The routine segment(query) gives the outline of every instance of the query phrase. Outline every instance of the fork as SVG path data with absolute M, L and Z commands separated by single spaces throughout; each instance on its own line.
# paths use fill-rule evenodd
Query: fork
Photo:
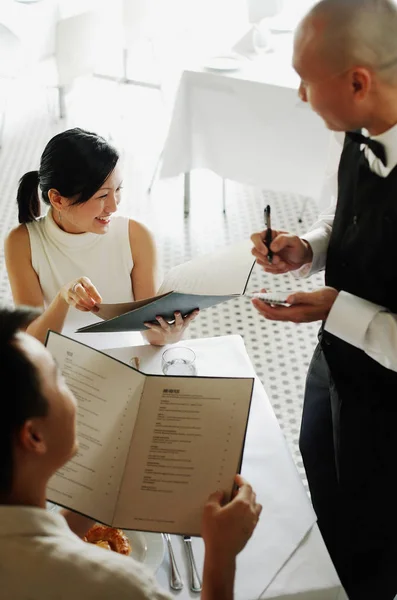
M 191 536 L 183 535 L 183 538 L 185 547 L 189 562 L 190 572 L 190 587 L 191 591 L 196 592 L 201 592 L 202 588 L 201 580 L 200 579 L 195 561 L 193 553 L 192 540 Z
M 183 582 L 176 564 L 175 558 L 172 547 L 170 535 L 165 533 L 163 535 L 166 541 L 169 553 L 171 567 L 170 580 L 170 587 L 175 590 L 181 590 L 183 587 Z

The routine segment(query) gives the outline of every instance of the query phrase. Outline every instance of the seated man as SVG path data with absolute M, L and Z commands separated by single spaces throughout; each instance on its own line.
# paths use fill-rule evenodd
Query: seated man
M 2 434 L 0 438 L 0 575 L 2 595 L 9 600 L 71 600 L 107 600 L 111 598 L 134 600 L 157 600 L 171 597 L 160 589 L 152 575 L 144 566 L 123 555 L 86 543 L 81 538 L 93 522 L 89 519 L 68 511 L 58 515 L 46 511 L 46 486 L 51 476 L 73 456 L 77 448 L 75 424 L 76 402 L 49 352 L 40 342 L 23 331 L 38 315 L 37 310 L 22 308 L 11 310 L 2 308 L 0 312 L 0 372 L 4 392 L 2 411 Z M 202 532 L 206 550 L 204 569 L 202 600 L 230 600 L 233 596 L 236 555 L 242 550 L 254 531 L 262 508 L 249 484 L 237 474 L 236 482 L 239 489 L 232 501 L 223 507 L 221 492 L 213 493 L 204 509 Z

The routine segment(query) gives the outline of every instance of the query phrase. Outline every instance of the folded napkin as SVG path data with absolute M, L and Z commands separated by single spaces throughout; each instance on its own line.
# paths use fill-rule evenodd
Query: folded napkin
M 243 56 L 250 58 L 252 58 L 259 53 L 271 50 L 271 33 L 267 26 L 262 23 L 258 25 L 253 25 L 236 43 L 232 48 L 233 51 Z

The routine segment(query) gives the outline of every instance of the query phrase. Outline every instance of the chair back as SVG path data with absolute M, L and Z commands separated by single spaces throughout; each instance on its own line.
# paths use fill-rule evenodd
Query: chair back
M 136 42 L 146 35 L 149 25 L 150 10 L 148 6 L 148 0 L 122 0 L 122 12 L 123 42 L 124 48 L 128 49 L 134 46 Z
M 184 11 L 183 6 L 189 0 L 122 0 L 122 21 L 124 40 L 124 48 L 130 49 L 145 38 L 151 39 L 156 38 L 173 37 L 175 31 L 177 31 L 183 18 Z
M 88 11 L 59 20 L 56 27 L 55 54 L 55 58 L 57 66 L 59 82 L 59 86 L 66 86 L 72 83 L 77 77 L 90 75 L 94 72 L 96 63 L 99 37 L 99 19 L 96 11 Z
M 0 79 L 4 78 L 7 79 L 13 79 L 18 74 L 19 70 L 22 66 L 23 62 L 22 44 L 16 34 L 11 31 L 8 27 L 0 23 Z
M 262 19 L 275 16 L 283 10 L 284 0 L 247 0 L 248 10 L 248 16 L 250 23 L 259 23 Z

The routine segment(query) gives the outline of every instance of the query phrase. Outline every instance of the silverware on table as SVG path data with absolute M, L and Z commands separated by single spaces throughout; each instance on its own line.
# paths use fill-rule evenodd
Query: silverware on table
M 193 553 L 192 540 L 191 536 L 185 535 L 184 534 L 183 538 L 186 551 L 188 558 L 189 565 L 190 571 L 190 587 L 191 591 L 199 593 L 202 589 L 202 584 L 198 572 Z
M 183 587 L 183 582 L 176 564 L 175 558 L 172 547 L 170 535 L 168 534 L 163 534 L 167 544 L 169 555 L 171 568 L 170 577 L 170 587 L 175 590 L 181 590 Z

